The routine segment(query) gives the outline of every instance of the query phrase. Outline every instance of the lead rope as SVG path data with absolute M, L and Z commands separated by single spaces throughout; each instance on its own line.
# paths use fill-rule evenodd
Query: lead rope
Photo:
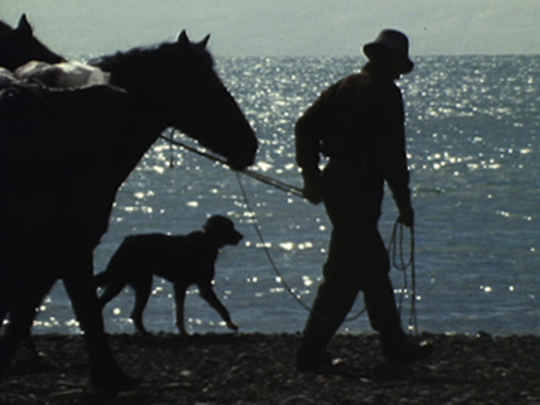
M 393 228 L 391 240 L 388 247 L 389 255 L 391 251 L 393 266 L 404 273 L 404 287 L 403 291 L 407 291 L 407 269 L 411 267 L 411 309 L 409 323 L 412 326 L 415 336 L 418 332 L 416 312 L 416 284 L 414 250 L 414 228 L 410 227 L 411 237 L 410 256 L 409 261 L 405 263 L 403 248 L 403 226 L 396 221 Z M 235 173 L 246 207 L 250 212 L 255 213 L 251 206 L 246 192 L 240 177 L 240 173 L 246 175 L 283 191 L 303 198 L 303 191 L 300 187 L 293 186 L 276 179 L 261 174 L 248 169 L 241 171 L 235 171 Z M 258 224 L 258 219 L 254 216 L 253 226 L 258 237 L 261 243 L 266 256 L 276 275 L 287 291 L 304 309 L 311 312 L 311 307 L 304 302 L 294 291 L 288 284 L 276 265 L 271 255 Z M 160 137 L 172 145 L 179 146 L 198 155 L 222 164 L 228 165 L 226 160 L 214 155 L 200 150 L 178 141 L 174 140 L 174 130 L 172 130 L 169 137 L 160 134 Z M 346 318 L 344 322 L 349 322 L 357 319 L 367 310 L 364 308 L 355 314 Z M 399 227 L 399 264 L 397 260 L 397 233 Z M 401 315 L 401 309 L 403 298 L 403 294 L 400 298 L 399 309 Z M 171 151 L 170 165 L 172 168 L 172 153 Z
M 282 274 L 276 265 L 271 255 L 268 247 L 265 241 L 259 226 L 257 217 L 254 214 L 253 219 L 253 226 L 258 237 L 269 262 L 280 281 L 284 286 L 288 293 L 303 307 L 308 311 L 311 311 L 311 308 L 303 301 L 299 295 L 295 294 L 294 290 L 289 286 Z M 238 172 L 235 172 L 236 178 L 240 188 L 244 201 L 245 205 L 249 212 L 255 213 L 251 207 L 248 197 Z
M 173 168 L 174 166 L 174 149 L 173 145 L 175 144 L 174 136 L 176 131 L 172 128 L 170 128 L 169 131 L 169 138 L 163 136 L 163 140 L 164 139 L 171 144 L 170 148 L 169 163 L 169 168 Z
M 418 329 L 416 311 L 416 286 L 414 244 L 414 227 L 410 227 L 410 256 L 407 262 L 405 261 L 403 227 L 405 227 L 396 220 L 394 224 L 391 239 L 388 246 L 388 250 L 392 258 L 393 267 L 402 272 L 404 276 L 404 282 L 403 293 L 408 292 L 407 270 L 411 268 L 411 307 L 408 325 L 412 328 L 414 335 L 418 335 Z M 253 226 L 265 253 L 275 273 L 289 294 L 307 311 L 311 311 L 311 307 L 304 302 L 299 295 L 295 294 L 294 289 L 289 286 L 273 259 L 258 224 L 258 220 L 252 207 L 238 172 L 235 175 L 243 197 L 246 207 L 250 213 L 253 213 Z M 367 311 L 365 307 L 353 315 L 347 317 L 343 322 L 349 322 L 357 319 Z M 399 305 L 399 311 L 401 316 L 401 311 L 403 299 L 403 295 L 401 295 Z M 397 237 L 399 229 L 399 244 Z
M 266 255 L 275 273 L 289 294 L 305 309 L 309 312 L 311 311 L 311 307 L 304 302 L 299 295 L 295 294 L 294 289 L 289 286 L 282 274 L 276 265 L 271 255 L 267 244 L 266 244 L 258 223 L 257 217 L 254 215 L 253 226 L 257 234 Z M 236 176 L 246 207 L 250 212 L 255 213 L 251 207 L 247 194 L 238 173 L 236 172 Z M 349 322 L 359 318 L 366 310 L 366 308 L 364 308 L 355 314 L 346 318 L 343 322 Z
M 253 178 L 266 184 L 281 190 L 282 191 L 301 197 L 303 197 L 303 192 L 301 188 L 285 183 L 281 181 L 251 170 L 247 169 L 238 172 L 237 170 L 236 172 Z M 214 161 L 229 166 L 226 160 L 207 152 L 200 150 L 199 149 L 173 139 L 174 132 L 172 132 L 169 137 L 162 135 L 158 136 L 172 145 L 181 147 L 198 155 Z

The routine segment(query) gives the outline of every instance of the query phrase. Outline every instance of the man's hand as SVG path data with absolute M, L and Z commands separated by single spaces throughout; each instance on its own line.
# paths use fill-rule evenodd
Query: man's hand
M 312 185 L 314 184 L 310 185 L 305 185 L 303 191 L 303 196 L 311 203 L 316 205 L 322 202 L 322 193 L 320 187 L 317 185 Z
M 409 207 L 399 209 L 399 216 L 397 220 L 400 223 L 410 228 L 414 226 L 414 212 L 413 208 L 409 206 Z
M 319 171 L 308 172 L 304 170 L 303 175 L 304 182 L 303 195 L 307 200 L 313 204 L 319 204 L 322 200 L 322 180 L 321 175 Z

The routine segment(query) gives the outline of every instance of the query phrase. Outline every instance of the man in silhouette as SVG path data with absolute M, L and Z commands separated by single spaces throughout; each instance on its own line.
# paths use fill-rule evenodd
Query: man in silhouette
M 381 211 L 384 181 L 389 185 L 399 211 L 398 222 L 410 228 L 414 223 L 414 212 L 411 204 L 405 142 L 403 95 L 393 81 L 412 70 L 414 66 L 408 55 L 408 38 L 401 32 L 394 30 L 383 30 L 374 42 L 366 44 L 363 49 L 369 60 L 360 73 L 346 77 L 326 89 L 298 120 L 295 127 L 297 164 L 302 168 L 305 197 L 315 205 L 323 201 L 333 227 L 327 261 L 323 269 L 324 279 L 320 286 L 303 334 L 302 344 L 297 354 L 297 367 L 299 371 L 315 371 L 330 361 L 326 347 L 352 307 L 359 291 L 363 291 L 365 304 L 371 325 L 380 335 L 384 355 L 389 361 L 409 362 L 417 360 L 427 354 L 424 348 L 409 341 L 402 328 L 389 275 L 390 265 L 388 255 L 377 227 Z M 330 159 L 322 172 L 319 167 L 321 153 Z

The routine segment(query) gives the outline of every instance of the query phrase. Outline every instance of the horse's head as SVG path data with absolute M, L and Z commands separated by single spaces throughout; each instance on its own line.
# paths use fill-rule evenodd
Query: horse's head
M 32 28 L 27 19 L 25 13 L 20 18 L 17 28 L 12 28 L 8 25 L 0 21 L 0 65 L 10 70 L 12 70 L 32 60 L 37 60 L 52 63 L 58 63 L 66 60 L 65 59 L 51 51 L 34 36 Z
M 167 101 L 170 124 L 196 139 L 204 146 L 226 157 L 233 168 L 242 169 L 253 163 L 258 144 L 253 130 L 234 99 L 228 91 L 215 71 L 213 59 L 206 47 L 209 37 L 207 35 L 201 42 L 195 43 L 191 42 L 183 30 L 175 43 L 162 45 L 163 61 L 158 68 L 163 74 L 158 76 L 159 86 L 164 97 Z M 180 98 L 181 111 L 176 110 Z
M 152 48 L 140 48 L 123 54 L 105 58 L 93 63 L 111 73 L 111 83 L 122 87 L 159 115 L 159 119 L 167 125 L 178 129 L 212 151 L 226 157 L 229 164 L 235 169 L 243 169 L 253 164 L 258 144 L 253 130 L 235 100 L 227 90 L 214 69 L 213 59 L 206 47 L 209 36 L 197 43 L 190 41 L 184 30 L 176 41 L 163 43 Z

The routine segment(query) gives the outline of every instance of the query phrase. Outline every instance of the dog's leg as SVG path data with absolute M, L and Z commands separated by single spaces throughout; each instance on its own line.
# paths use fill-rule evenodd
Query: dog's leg
M 93 276 L 92 272 L 93 266 L 91 252 L 86 252 L 77 257 L 72 257 L 71 272 L 65 272 L 63 279 L 68 293 L 72 302 L 73 308 L 84 332 L 84 337 L 88 348 L 91 372 L 91 381 L 98 390 L 114 393 L 136 385 L 136 381 L 126 376 L 121 370 L 113 356 L 105 334 L 102 313 L 93 283 Z
M 201 297 L 206 301 L 219 313 L 222 318 L 226 323 L 227 327 L 232 330 L 238 330 L 238 326 L 232 322 L 228 311 L 224 305 L 220 301 L 216 295 L 210 283 L 203 285 L 199 284 L 199 288 Z
M 147 334 L 148 333 L 145 329 L 143 323 L 143 312 L 148 301 L 149 297 L 151 293 L 152 281 L 153 280 L 152 273 L 144 276 L 140 276 L 135 282 L 130 283 L 135 291 L 135 303 L 134 308 L 132 312 L 131 317 L 134 322 L 136 328 L 139 333 Z
M 174 285 L 176 312 L 176 324 L 178 329 L 181 335 L 187 335 L 185 327 L 185 301 L 186 293 L 188 285 L 180 283 L 175 283 Z

